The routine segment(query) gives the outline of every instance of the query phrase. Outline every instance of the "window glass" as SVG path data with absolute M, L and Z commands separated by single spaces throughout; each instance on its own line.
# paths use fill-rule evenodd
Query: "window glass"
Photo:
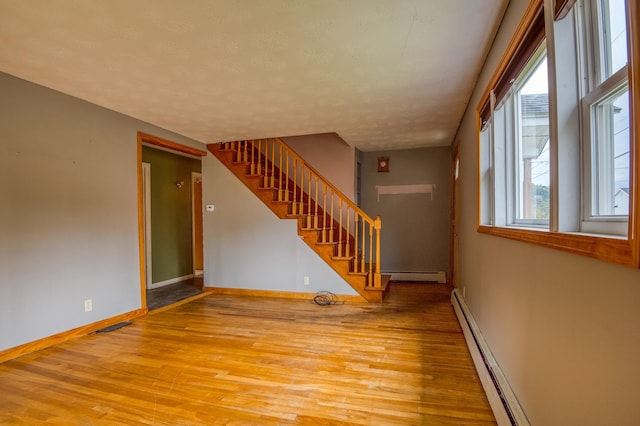
M 600 0 L 600 30 L 602 47 L 601 57 L 602 79 L 605 80 L 614 74 L 627 64 L 627 27 L 625 19 L 625 9 L 624 0 Z
M 629 90 L 626 86 L 622 91 L 618 91 L 593 107 L 595 127 L 594 143 L 592 145 L 592 156 L 593 160 L 592 169 L 592 215 L 597 216 L 625 216 L 629 214 L 630 153 L 629 113 Z
M 518 182 L 516 189 L 517 198 L 516 220 L 541 220 L 548 221 L 550 209 L 549 198 L 550 175 L 549 156 L 549 114 L 547 64 L 546 55 L 537 59 L 538 62 L 521 86 L 517 93 L 518 105 L 518 124 L 517 166 Z

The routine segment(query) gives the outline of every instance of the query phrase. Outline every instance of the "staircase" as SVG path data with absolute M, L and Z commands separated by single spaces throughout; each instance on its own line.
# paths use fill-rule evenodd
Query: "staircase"
M 311 248 L 366 300 L 370 302 L 382 302 L 391 276 L 380 274 L 380 239 L 381 221 L 379 217 L 372 219 L 307 163 L 279 138 L 267 139 L 226 142 L 207 145 L 208 150 L 218 159 L 281 219 L 297 220 L 299 237 Z

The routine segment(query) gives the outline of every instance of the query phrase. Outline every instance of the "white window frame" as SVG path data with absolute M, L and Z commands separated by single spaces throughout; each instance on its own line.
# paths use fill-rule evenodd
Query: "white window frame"
M 494 105 L 493 94 L 491 102 L 491 116 L 480 132 L 488 132 L 480 137 L 486 138 L 481 154 L 487 155 L 483 160 L 483 167 L 489 174 L 489 182 L 483 182 L 482 186 L 489 196 L 482 202 L 488 204 L 483 207 L 483 224 L 502 226 L 508 226 L 537 229 L 549 229 L 549 219 L 527 219 L 519 218 L 521 190 L 520 177 L 520 163 L 519 158 L 521 121 L 518 92 L 540 64 L 546 57 L 546 48 L 544 40 L 502 100 L 498 105 Z
M 605 79 L 605 56 L 599 32 L 602 18 L 599 5 L 602 0 L 578 0 L 579 7 L 582 12 L 577 18 L 578 22 L 576 26 L 579 40 L 577 58 L 582 75 L 580 89 L 583 96 L 580 102 L 581 106 L 580 111 L 581 116 L 582 174 L 581 232 L 614 236 L 624 236 L 628 234 L 629 220 L 629 215 L 598 215 L 593 213 L 593 189 L 597 184 L 597 178 L 593 175 L 594 145 L 598 138 L 594 107 L 600 103 L 618 94 L 628 86 L 629 67 L 628 63 L 609 77 Z
M 520 104 L 520 98 L 518 94 L 524 83 L 527 82 L 532 75 L 543 61 L 547 58 L 546 38 L 533 55 L 518 77 L 509 95 L 511 106 L 511 116 L 514 120 L 508 120 L 512 127 L 512 142 L 507 144 L 513 151 L 511 157 L 511 167 L 513 171 L 513 176 L 509 176 L 512 187 L 508 193 L 511 197 L 510 206 L 511 204 L 510 223 L 514 226 L 549 229 L 550 219 L 524 219 L 518 217 L 522 197 L 520 185 L 520 164 L 519 151 L 521 147 L 520 138 L 521 138 L 520 131 L 522 127 L 522 120 Z

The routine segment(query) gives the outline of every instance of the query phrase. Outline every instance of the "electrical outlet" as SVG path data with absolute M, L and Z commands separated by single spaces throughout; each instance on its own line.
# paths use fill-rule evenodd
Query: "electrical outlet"
M 88 299 L 84 301 L 84 308 L 85 312 L 89 312 L 92 311 L 92 299 Z
M 303 279 L 303 284 L 306 285 L 310 285 L 310 280 L 308 276 L 304 276 Z

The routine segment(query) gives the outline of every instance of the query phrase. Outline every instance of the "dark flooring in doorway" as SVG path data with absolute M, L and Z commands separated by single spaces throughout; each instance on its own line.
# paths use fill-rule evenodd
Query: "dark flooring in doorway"
M 202 293 L 202 289 L 203 281 L 202 277 L 198 277 L 157 288 L 155 289 L 147 290 L 147 307 L 149 311 L 167 306 L 189 297 Z

